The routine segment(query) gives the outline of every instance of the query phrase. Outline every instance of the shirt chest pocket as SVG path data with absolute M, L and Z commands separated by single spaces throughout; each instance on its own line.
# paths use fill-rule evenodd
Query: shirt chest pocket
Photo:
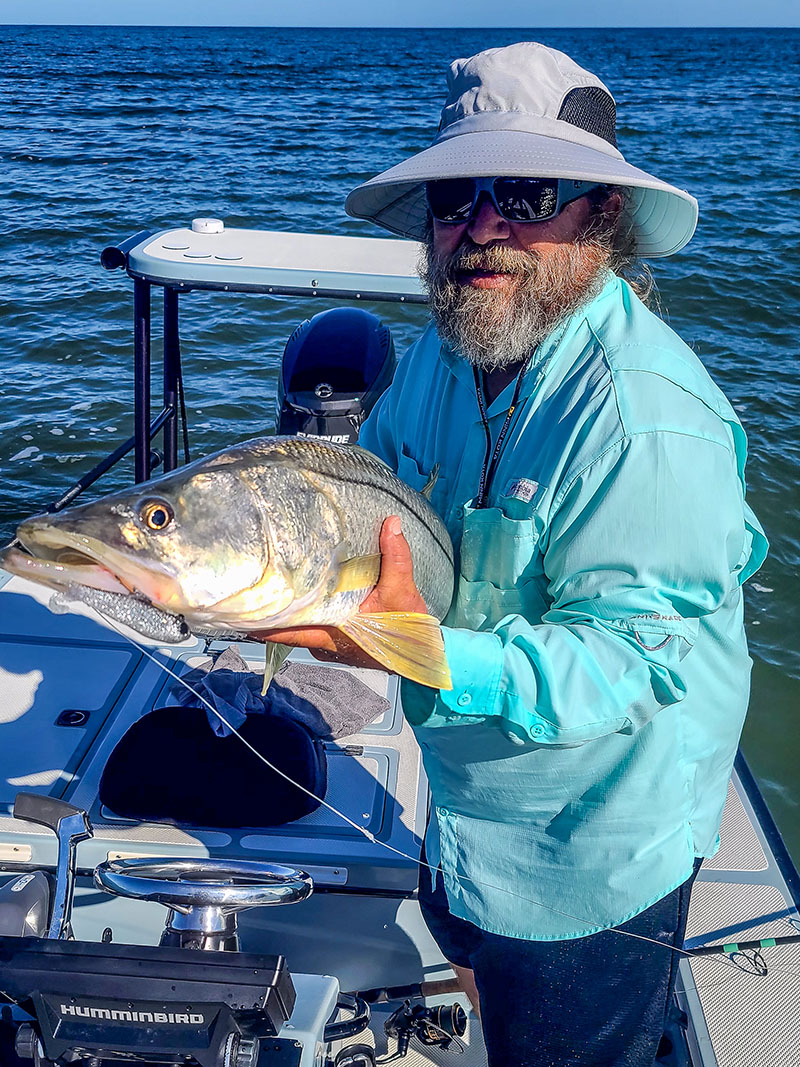
M 434 464 L 431 462 L 430 468 L 426 469 L 407 451 L 407 447 L 403 445 L 399 454 L 397 472 L 398 477 L 407 485 L 419 492 L 428 484 Z M 432 489 L 427 495 L 433 508 L 442 519 L 446 519 L 448 480 L 439 473 Z
M 466 505 L 464 512 L 457 594 L 447 620 L 448 625 L 479 630 L 488 629 L 508 614 L 519 614 L 534 623 L 539 621 L 549 605 L 547 582 L 538 545 L 540 526 L 535 514 L 522 518 L 511 518 L 499 507 L 476 509 Z

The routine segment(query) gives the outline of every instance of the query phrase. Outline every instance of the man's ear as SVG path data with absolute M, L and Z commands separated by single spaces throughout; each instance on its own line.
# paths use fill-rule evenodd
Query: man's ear
M 615 219 L 619 217 L 624 205 L 624 200 L 622 192 L 617 189 L 611 191 L 607 198 L 602 203 L 601 207 L 602 213 Z

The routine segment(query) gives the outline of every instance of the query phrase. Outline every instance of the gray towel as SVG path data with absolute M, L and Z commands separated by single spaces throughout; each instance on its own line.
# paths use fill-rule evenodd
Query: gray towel
M 285 662 L 276 674 L 265 695 L 261 695 L 262 675 L 249 670 L 236 645 L 230 645 L 213 660 L 209 660 L 181 676 L 237 730 L 249 714 L 274 714 L 300 721 L 314 734 L 324 740 L 333 740 L 357 733 L 381 715 L 390 705 L 388 700 L 378 695 L 350 671 L 316 664 Z M 175 683 L 170 690 L 168 699 L 181 706 L 204 707 L 195 694 L 180 683 Z M 227 736 L 231 731 L 213 712 L 205 708 L 211 728 L 220 737 Z

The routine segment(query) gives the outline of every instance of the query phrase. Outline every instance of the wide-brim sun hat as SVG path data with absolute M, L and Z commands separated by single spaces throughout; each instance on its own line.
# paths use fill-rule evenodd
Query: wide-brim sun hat
M 691 238 L 697 225 L 698 207 L 695 197 L 626 162 L 616 145 L 616 104 L 606 85 L 563 53 L 535 42 L 522 42 L 453 61 L 448 74 L 448 96 L 433 145 L 355 188 L 346 199 L 346 211 L 401 236 L 423 240 L 427 226 L 426 182 L 453 178 L 498 176 L 572 179 L 621 186 L 629 190 L 628 204 L 638 255 L 661 258 L 679 251 Z

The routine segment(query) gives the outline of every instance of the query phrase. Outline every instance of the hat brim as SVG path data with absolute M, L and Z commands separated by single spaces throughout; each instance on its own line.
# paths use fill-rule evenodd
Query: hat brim
M 590 147 L 562 139 L 519 131 L 483 131 L 446 138 L 355 188 L 346 199 L 345 209 L 351 216 L 366 219 L 398 235 L 420 240 L 425 236 L 427 213 L 424 182 L 457 177 L 480 177 L 498 175 L 518 177 L 550 177 L 601 182 L 631 188 L 630 209 L 637 242 L 637 253 L 646 258 L 670 256 L 685 246 L 695 232 L 698 216 L 697 199 L 616 157 Z

